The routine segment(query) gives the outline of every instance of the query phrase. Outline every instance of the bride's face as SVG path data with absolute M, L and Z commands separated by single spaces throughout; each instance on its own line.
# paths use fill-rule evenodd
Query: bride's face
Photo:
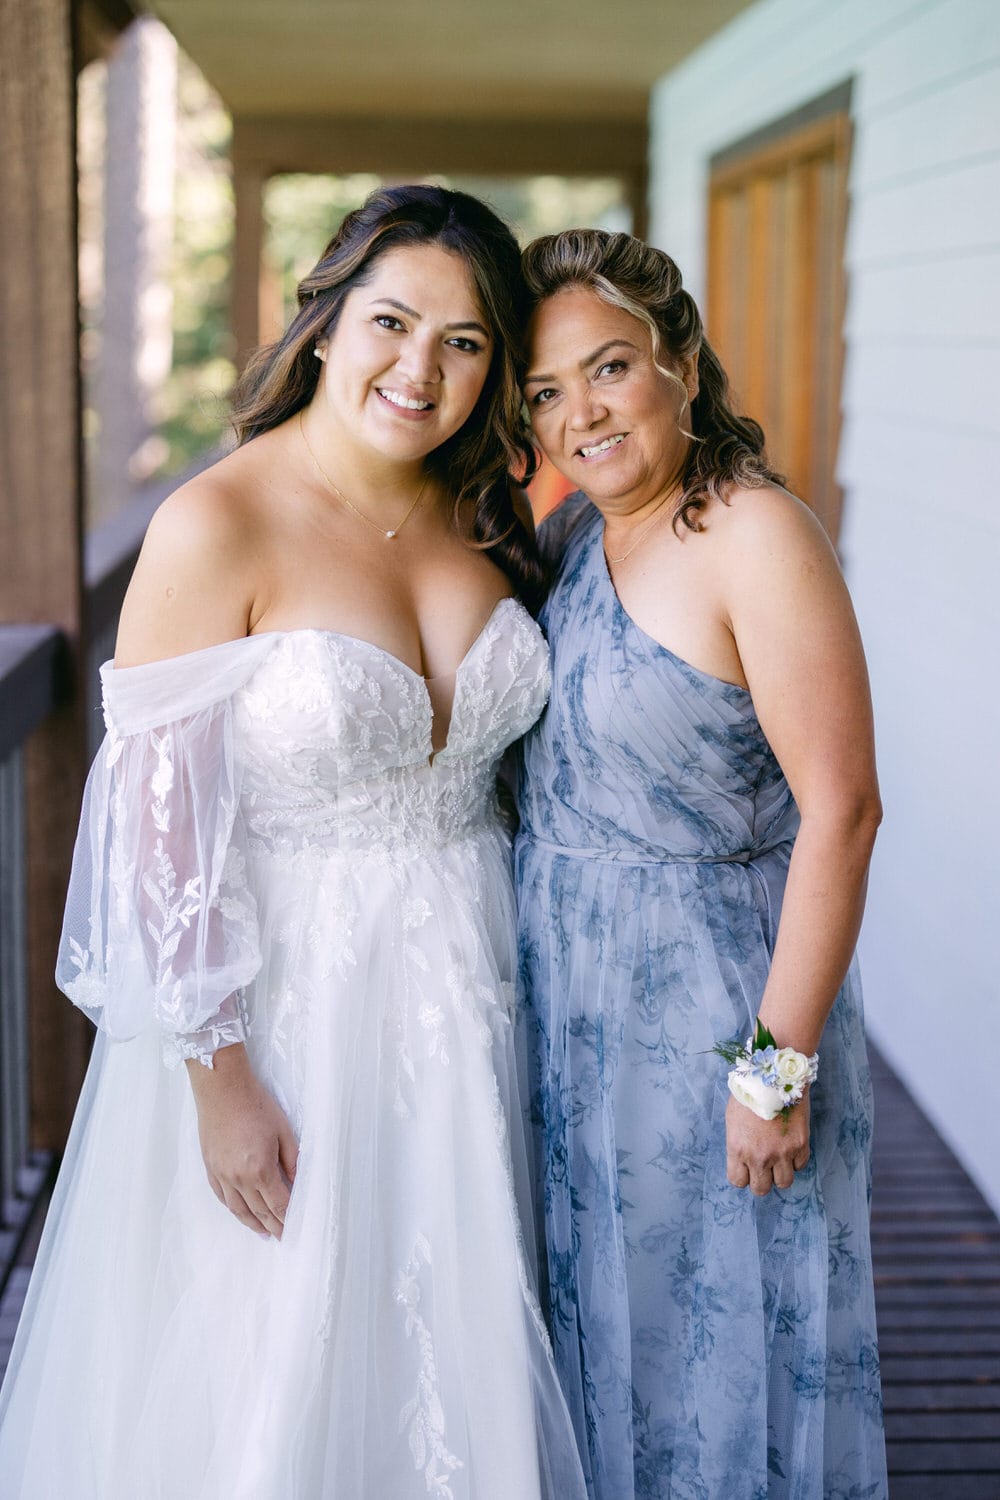
M 321 347 L 324 369 L 314 401 L 351 440 L 401 462 L 421 458 L 453 436 L 470 416 L 485 385 L 494 345 L 468 266 L 460 256 L 434 243 L 393 248 L 379 257 L 368 280 L 347 293 L 335 331 Z

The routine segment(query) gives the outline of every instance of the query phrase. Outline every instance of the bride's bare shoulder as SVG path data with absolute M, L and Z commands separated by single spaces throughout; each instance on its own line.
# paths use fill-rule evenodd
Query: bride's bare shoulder
M 160 506 L 151 520 L 123 606 L 115 657 L 117 665 L 132 665 L 192 651 L 246 634 L 258 586 L 259 555 L 266 531 L 260 484 L 256 482 L 253 469 L 238 450 L 177 488 Z

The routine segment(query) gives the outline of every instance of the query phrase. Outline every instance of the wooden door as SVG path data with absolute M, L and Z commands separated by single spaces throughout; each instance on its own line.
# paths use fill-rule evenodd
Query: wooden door
M 787 476 L 789 487 L 812 506 L 836 542 L 842 501 L 834 476 L 839 435 L 845 289 L 844 258 L 850 131 L 849 115 L 842 110 L 781 134 L 751 148 L 729 152 L 714 166 L 710 177 L 707 332 L 730 376 L 737 407 L 763 424 L 771 463 Z

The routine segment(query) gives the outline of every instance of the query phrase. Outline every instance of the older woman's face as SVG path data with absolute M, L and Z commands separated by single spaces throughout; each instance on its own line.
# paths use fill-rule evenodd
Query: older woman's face
M 537 307 L 529 328 L 525 397 L 537 442 L 551 462 L 602 509 L 626 515 L 651 500 L 675 482 L 689 444 L 678 420 L 685 400 L 681 387 L 655 367 L 649 328 L 630 314 L 605 302 L 589 289 L 575 285 L 561 290 Z M 695 371 L 692 366 L 676 370 L 693 398 L 697 391 Z

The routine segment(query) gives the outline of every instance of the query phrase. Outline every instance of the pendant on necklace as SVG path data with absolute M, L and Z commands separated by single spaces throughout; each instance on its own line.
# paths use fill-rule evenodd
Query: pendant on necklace
M 385 535 L 386 539 L 391 539 L 395 538 L 396 534 L 396 530 L 386 530 Z

